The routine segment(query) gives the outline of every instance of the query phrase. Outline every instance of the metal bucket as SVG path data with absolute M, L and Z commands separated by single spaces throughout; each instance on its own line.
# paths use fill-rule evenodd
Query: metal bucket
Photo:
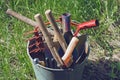
M 57 69 L 56 67 L 56 69 L 45 67 L 39 64 L 37 64 L 33 61 L 33 57 L 29 54 L 29 48 L 28 48 L 30 44 L 30 41 L 28 41 L 27 52 L 28 55 L 32 63 L 33 68 L 36 76 L 37 80 L 82 80 L 82 76 L 84 68 L 84 64 L 86 63 L 88 55 L 89 55 L 89 49 L 90 51 L 89 47 L 88 50 L 87 54 L 85 51 L 85 47 L 82 47 L 79 51 L 78 49 L 79 53 L 79 54 L 76 55 L 81 55 L 80 61 L 79 59 L 78 62 L 74 65 L 75 66 L 67 69 Z M 79 46 L 85 45 L 85 44 L 87 41 L 87 37 L 86 35 L 82 35 L 80 38 L 80 40 L 83 40 L 82 44 L 79 44 Z

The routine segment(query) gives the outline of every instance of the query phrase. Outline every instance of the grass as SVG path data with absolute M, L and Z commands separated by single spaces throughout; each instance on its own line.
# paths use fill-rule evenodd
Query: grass
M 5 15 L 5 11 L 9 8 L 30 18 L 33 19 L 35 14 L 38 13 L 40 13 L 43 17 L 45 22 L 46 21 L 45 14 L 44 15 L 45 10 L 50 9 L 53 11 L 55 18 L 58 18 L 62 13 L 67 12 L 71 13 L 73 21 L 74 20 L 76 20 L 80 22 L 87 21 L 93 19 L 97 19 L 100 21 L 100 25 L 99 28 L 95 29 L 91 29 L 82 31 L 80 32 L 84 34 L 86 33 L 90 35 L 92 40 L 91 41 L 95 40 L 100 46 L 103 50 L 107 51 L 108 55 L 112 55 L 113 54 L 113 50 L 110 45 L 108 41 L 114 39 L 115 36 L 111 36 L 108 34 L 110 34 L 108 30 L 110 25 L 115 23 L 116 22 L 120 19 L 119 12 L 119 0 L 68 0 L 60 0 L 62 1 L 56 0 L 0 0 L 0 26 L 1 24 L 0 31 L 0 76 L 0 80 L 35 80 L 35 76 L 29 59 L 28 58 L 27 54 L 26 49 L 27 42 L 24 41 L 28 38 L 22 35 L 28 31 L 33 30 L 33 27 L 30 26 L 20 21 L 13 17 L 9 16 L 6 13 Z M 119 25 L 117 25 L 117 29 L 114 31 L 120 32 L 119 27 Z M 111 70 L 111 74 L 110 75 L 114 77 L 114 75 Z M 120 66 L 117 68 L 120 69 Z M 119 65 L 120 65 L 120 64 L 116 64 Z

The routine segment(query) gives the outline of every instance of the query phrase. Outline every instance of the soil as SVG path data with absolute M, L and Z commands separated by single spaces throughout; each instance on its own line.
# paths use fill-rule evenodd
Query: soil
M 85 65 L 83 73 L 83 79 L 81 80 L 120 80 L 120 25 L 119 23 L 118 27 L 113 26 L 113 25 L 108 28 L 108 31 L 111 31 L 109 32 L 113 34 L 106 34 L 106 36 L 109 36 L 107 41 L 109 45 L 109 46 L 113 47 L 109 50 L 111 50 L 111 52 L 106 50 L 106 49 L 97 43 L 97 41 L 90 39 L 91 40 L 90 44 L 91 52 L 90 50 L 90 55 L 89 55 L 87 63 Z M 110 39 L 111 38 L 113 39 Z

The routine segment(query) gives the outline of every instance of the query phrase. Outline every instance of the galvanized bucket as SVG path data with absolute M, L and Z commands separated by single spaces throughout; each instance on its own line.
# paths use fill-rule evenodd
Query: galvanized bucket
M 67 69 L 61 69 L 55 68 L 57 69 L 45 67 L 39 64 L 37 64 L 33 61 L 33 57 L 30 55 L 29 50 L 29 46 L 31 43 L 32 42 L 28 41 L 27 49 L 27 53 L 32 63 L 33 68 L 36 76 L 37 80 L 82 80 L 82 76 L 84 68 L 84 66 L 87 60 L 89 53 L 90 50 L 88 46 L 88 50 L 86 53 L 85 49 L 85 45 L 87 41 L 87 35 L 83 35 L 80 37 L 80 41 L 81 41 L 79 45 L 81 48 L 80 47 L 79 52 L 78 54 L 76 53 L 78 55 L 81 55 L 80 60 L 79 58 L 76 64 L 74 64 L 74 67 L 71 67 Z

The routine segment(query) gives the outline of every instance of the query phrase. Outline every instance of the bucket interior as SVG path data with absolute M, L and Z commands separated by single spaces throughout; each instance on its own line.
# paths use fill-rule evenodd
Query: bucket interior
M 36 52 L 29 53 L 33 50 L 36 49 L 36 46 L 30 47 L 29 46 L 33 45 L 34 43 L 35 45 L 35 39 L 33 39 L 28 42 L 28 47 L 27 46 L 28 50 L 28 55 L 30 56 L 31 60 L 33 60 L 34 63 L 34 59 L 39 58 L 37 59 L 42 60 L 46 61 L 44 60 L 49 59 L 49 66 L 43 66 L 40 64 L 37 65 L 47 68 L 55 69 L 59 69 L 59 67 L 57 67 L 57 63 L 56 62 L 52 56 L 52 54 L 50 52 L 49 48 L 48 48 L 46 44 L 45 46 L 45 52 L 40 51 Z M 78 53 L 73 53 L 72 56 L 73 54 L 73 59 L 76 59 L 74 61 L 70 68 L 74 68 L 76 66 L 74 65 L 80 64 L 78 65 L 82 64 L 82 62 L 86 59 L 89 54 L 89 52 L 86 53 L 85 50 L 85 44 L 87 41 L 87 35 L 82 35 L 79 37 L 79 41 L 80 39 L 78 46 L 77 44 L 77 49 Z M 75 58 L 74 57 L 75 55 Z M 44 57 L 46 58 L 43 58 Z M 81 59 L 78 59 L 79 58 Z

